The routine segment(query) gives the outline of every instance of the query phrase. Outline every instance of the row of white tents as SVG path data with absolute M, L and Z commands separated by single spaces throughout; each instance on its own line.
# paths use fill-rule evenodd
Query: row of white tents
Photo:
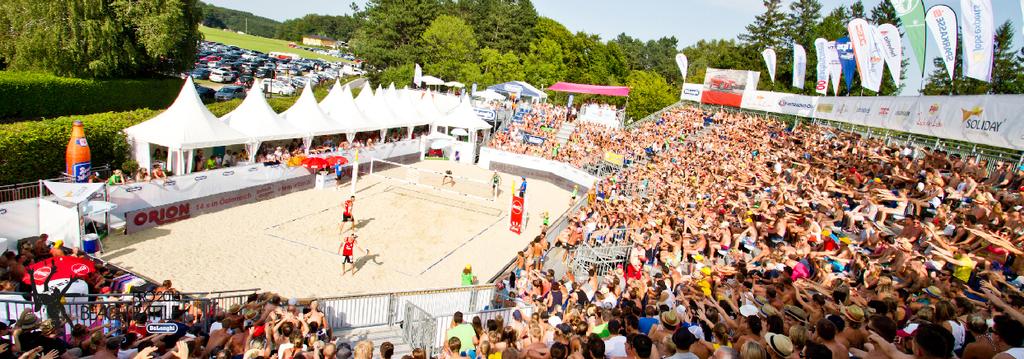
M 261 142 L 300 139 L 308 151 L 314 136 L 345 135 L 350 142 L 359 132 L 380 131 L 380 138 L 384 138 L 388 129 L 407 129 L 406 136 L 411 136 L 415 126 L 431 125 L 432 131 L 442 126 L 446 131 L 458 128 L 467 129 L 473 142 L 477 130 L 488 129 L 492 126 L 479 118 L 468 100 L 441 94 L 406 89 L 396 90 L 393 84 L 386 89 L 379 87 L 375 92 L 367 81 L 354 99 L 351 89 L 336 82 L 325 99 L 318 103 L 311 90 L 312 86 L 306 86 L 293 106 L 279 114 L 274 112 L 265 99 L 259 81 L 254 85 L 243 102 L 234 110 L 220 118 L 211 113 L 200 99 L 191 78 L 187 78 L 181 92 L 173 104 L 165 111 L 151 119 L 124 130 L 133 148 L 134 157 L 142 169 L 151 167 L 150 145 L 167 147 L 167 165 L 176 175 L 190 172 L 189 164 L 195 150 L 221 146 L 244 145 L 249 155 L 248 161 L 253 162 Z

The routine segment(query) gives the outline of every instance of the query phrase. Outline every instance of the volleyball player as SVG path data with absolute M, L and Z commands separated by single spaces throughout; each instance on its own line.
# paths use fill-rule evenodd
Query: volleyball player
M 350 229 L 355 233 L 356 224 L 355 220 L 353 216 L 353 208 L 354 204 L 355 196 L 351 196 L 350 198 L 344 202 L 343 212 L 343 216 L 342 221 L 340 225 L 340 233 L 343 234 L 345 233 L 345 222 L 351 222 L 351 226 Z

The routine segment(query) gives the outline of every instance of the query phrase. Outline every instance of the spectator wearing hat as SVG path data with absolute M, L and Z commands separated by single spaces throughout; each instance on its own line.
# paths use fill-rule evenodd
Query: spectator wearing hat
M 656 345 L 660 353 L 668 353 L 663 344 L 666 341 L 671 341 L 672 336 L 678 327 L 680 322 L 677 313 L 673 310 L 666 310 L 659 315 L 660 326 L 654 326 L 649 333 L 649 336 Z
M 773 333 L 767 333 L 764 337 L 765 343 L 767 344 L 769 356 L 773 359 L 787 359 L 792 358 L 792 354 L 794 353 L 794 347 L 792 342 L 786 335 Z
M 860 306 L 854 305 L 843 307 L 841 311 L 846 322 L 846 326 L 837 336 L 837 341 L 848 348 L 854 348 L 863 349 L 868 333 L 862 328 L 862 324 L 865 315 L 863 310 Z

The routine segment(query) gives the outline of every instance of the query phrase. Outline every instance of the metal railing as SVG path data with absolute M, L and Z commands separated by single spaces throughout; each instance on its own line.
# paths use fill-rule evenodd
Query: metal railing
M 0 185 L 0 203 L 32 198 L 38 198 L 46 195 L 47 193 L 41 181 L 70 182 L 70 177 L 63 175 L 59 177 L 30 182 L 6 185 Z M 92 168 L 91 171 L 96 172 L 102 177 L 107 177 L 111 171 L 109 164 Z
M 549 244 L 553 244 L 562 231 L 568 227 L 571 217 L 577 213 L 582 206 L 586 203 L 587 197 L 585 194 L 580 196 L 574 204 L 548 226 L 546 240 Z M 488 281 L 488 283 L 494 283 L 500 279 L 507 276 L 511 270 L 516 260 L 514 257 L 493 276 Z M 529 249 L 529 244 L 522 250 L 525 251 Z
M 432 348 L 436 345 L 435 340 L 435 335 L 438 325 L 438 320 L 426 311 L 412 303 L 407 303 L 404 311 L 406 319 L 402 328 L 403 339 L 412 348 Z
M 628 261 L 633 248 L 630 244 L 623 245 L 619 244 L 614 245 L 606 244 L 594 246 L 589 243 L 583 243 L 578 248 L 573 251 L 569 265 L 570 270 L 572 270 L 575 278 L 587 278 L 589 269 L 595 269 L 595 276 L 600 276 L 614 269 L 619 265 L 626 263 Z
M 421 346 L 416 346 L 409 344 L 414 348 L 424 348 L 430 357 L 440 357 L 447 343 L 446 339 L 448 330 L 453 322 L 454 312 L 442 315 L 436 316 L 432 319 L 434 326 L 433 331 L 429 333 L 432 335 L 429 341 L 424 341 Z M 525 320 L 531 316 L 535 309 L 529 306 L 522 307 L 506 308 L 467 313 L 463 313 L 464 322 L 468 323 L 472 321 L 474 317 L 479 317 L 482 323 L 486 323 L 488 320 L 495 319 L 499 317 L 503 318 L 505 323 L 512 323 L 513 313 L 519 310 Z
M 67 320 L 72 324 L 82 324 L 88 326 L 115 321 L 126 323 L 135 319 L 136 314 L 143 314 L 147 322 L 167 321 L 186 314 L 187 324 L 202 324 L 204 328 L 208 328 L 218 311 L 225 310 L 234 304 L 244 304 L 259 289 L 249 289 L 219 292 L 183 293 L 142 293 L 120 294 L 71 294 L 55 297 L 47 297 L 30 293 L 22 293 L 6 292 L 2 293 L 4 298 L 22 298 L 0 300 L 0 320 L 17 320 L 22 313 L 27 310 L 42 318 L 48 318 L 58 320 Z
M 429 313 L 440 314 L 458 311 L 476 311 L 494 306 L 495 290 L 493 283 L 484 285 L 388 293 L 374 293 L 316 299 L 329 324 L 334 328 L 353 328 L 386 325 L 396 325 L 406 319 L 405 305 L 411 303 Z

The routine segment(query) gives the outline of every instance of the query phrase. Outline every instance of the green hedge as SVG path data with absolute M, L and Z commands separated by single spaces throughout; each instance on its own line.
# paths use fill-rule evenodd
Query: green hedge
M 145 108 L 152 109 L 163 109 L 174 101 L 184 81 L 176 78 L 95 80 L 60 77 L 41 73 L 0 71 L 0 122 L 28 119 L 97 113 L 113 111 L 126 111 Z
M 142 109 L 124 112 L 111 112 L 80 116 L 68 116 L 42 120 L 0 124 L 0 185 L 28 182 L 40 179 L 58 177 L 65 170 L 65 149 L 70 139 L 71 125 L 74 120 L 82 120 L 91 152 L 91 162 L 94 167 L 109 164 L 118 169 L 129 158 L 130 150 L 122 130 L 158 115 L 163 109 L 159 110 Z M 299 96 L 285 97 L 275 96 L 267 101 L 277 113 L 283 112 L 294 104 Z M 237 99 L 231 101 L 221 102 L 208 105 L 212 113 L 219 117 L 236 108 L 243 100 Z M 325 97 L 329 87 L 322 86 L 313 90 L 318 101 Z
M 151 118 L 160 112 L 155 110 L 142 109 L 133 111 L 104 113 L 82 116 L 70 116 L 34 121 L 26 121 L 8 124 L 0 124 L 0 178 L 0 184 L 7 184 L 29 182 L 44 178 L 53 178 L 59 176 L 65 170 L 65 149 L 70 139 L 71 125 L 74 120 L 82 120 L 91 153 L 91 162 L 93 166 L 111 164 L 118 168 L 127 159 L 130 149 L 121 130 Z

